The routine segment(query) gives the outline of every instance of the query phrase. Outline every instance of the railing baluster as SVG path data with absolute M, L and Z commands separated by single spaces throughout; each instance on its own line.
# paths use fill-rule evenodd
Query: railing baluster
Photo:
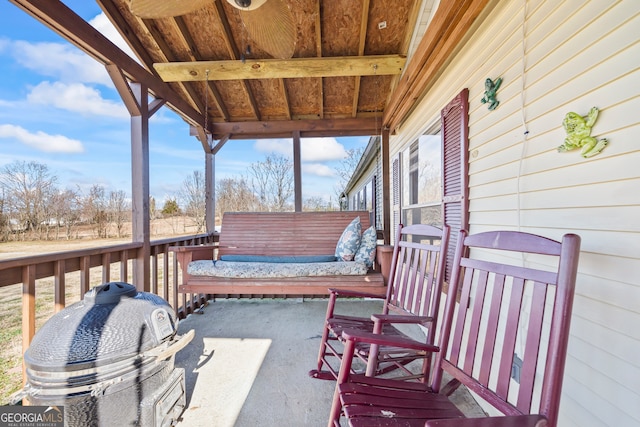
M 128 280 L 128 251 L 126 250 L 122 250 L 120 256 L 120 281 L 123 282 L 127 282 Z
M 164 270 L 163 279 L 163 298 L 168 301 L 169 295 L 169 274 L 170 270 L 169 265 L 169 256 L 168 245 L 165 245 L 163 252 L 163 272 Z M 173 273 L 175 276 L 175 271 Z
M 104 253 L 102 256 L 102 283 L 105 283 L 110 282 L 111 264 L 111 253 Z
M 80 261 L 80 288 L 81 298 L 89 290 L 90 282 L 90 256 L 87 255 L 82 257 Z
M 29 346 L 32 339 L 35 334 L 36 312 L 36 286 L 35 288 L 36 269 L 36 265 L 27 265 L 22 268 L 22 279 L 23 283 L 22 290 L 22 355 L 26 351 Z M 26 369 L 23 363 L 23 382 L 26 378 Z
M 65 299 L 65 292 L 66 282 L 65 278 L 66 266 L 65 261 L 66 260 L 62 259 L 55 262 L 54 267 L 54 312 L 56 313 L 62 310 L 66 306 Z
M 158 246 L 153 246 L 151 249 L 151 273 L 152 271 L 151 278 L 151 293 L 158 295 L 158 262 L 157 258 L 158 254 Z

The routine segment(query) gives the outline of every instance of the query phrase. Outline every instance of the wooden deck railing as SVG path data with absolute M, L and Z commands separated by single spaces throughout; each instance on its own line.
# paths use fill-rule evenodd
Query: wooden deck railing
M 133 261 L 143 247 L 143 243 L 130 243 L 125 244 L 24 257 L 0 261 L 0 288 L 15 285 L 22 285 L 22 342 L 23 354 L 28 347 L 35 333 L 36 327 L 36 281 L 48 283 L 47 287 L 53 286 L 53 301 L 44 303 L 53 305 L 51 312 L 58 312 L 66 306 L 66 294 L 78 294 L 80 299 L 92 286 L 111 281 L 120 281 L 132 283 L 133 273 Z M 151 270 L 151 292 L 160 296 L 169 302 L 179 317 L 183 317 L 198 307 L 205 301 L 205 295 L 185 294 L 178 295 L 179 269 L 175 256 L 169 254 L 168 246 L 196 245 L 215 242 L 218 236 L 204 234 L 152 241 L 150 246 Z M 38 309 L 41 310 L 42 301 L 38 301 Z M 40 293 L 43 286 L 38 286 Z M 79 277 L 73 275 L 79 272 Z

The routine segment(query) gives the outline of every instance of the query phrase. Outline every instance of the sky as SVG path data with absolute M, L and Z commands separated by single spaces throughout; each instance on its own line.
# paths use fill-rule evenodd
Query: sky
M 94 184 L 102 185 L 108 192 L 122 190 L 131 195 L 130 117 L 104 67 L 99 63 L 10 2 L 0 1 L 0 168 L 17 161 L 33 161 L 47 165 L 51 174 L 57 176 L 59 187 L 87 191 Z M 189 134 L 189 125 L 164 106 L 150 119 L 150 194 L 159 201 L 177 197 L 184 180 L 196 170 L 204 171 L 205 158 L 200 142 Z M 349 149 L 367 146 L 368 137 L 303 139 L 301 143 L 303 198 L 320 197 L 335 204 L 336 168 Z M 229 140 L 216 156 L 216 179 L 246 176 L 248 166 L 273 153 L 292 157 L 292 140 Z M 93 0 L 69 0 L 63 2 L 128 53 L 129 49 Z

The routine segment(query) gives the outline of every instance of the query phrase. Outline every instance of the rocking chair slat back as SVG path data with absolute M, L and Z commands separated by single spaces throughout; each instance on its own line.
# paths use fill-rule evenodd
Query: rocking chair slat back
M 471 236 L 462 231 L 459 238 L 458 252 L 449 291 L 460 296 L 458 304 L 455 298 L 447 297 L 443 335 L 441 350 L 436 357 L 436 366 L 432 388 L 439 391 L 442 371 L 438 366 L 507 415 L 543 413 L 555 426 L 559 403 L 558 394 L 561 387 L 568 336 L 571 306 L 574 290 L 580 241 L 577 235 L 565 234 L 562 243 L 534 235 L 506 231 L 482 233 Z M 492 249 L 516 250 L 525 253 L 519 258 L 510 258 L 502 252 L 506 263 L 483 261 L 482 257 L 468 258 L 469 251 L 477 255 Z M 550 263 L 545 259 L 548 254 L 555 259 Z

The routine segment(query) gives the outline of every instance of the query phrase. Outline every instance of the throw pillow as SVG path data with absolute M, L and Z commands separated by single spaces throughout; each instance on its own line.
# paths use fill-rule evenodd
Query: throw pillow
M 360 218 L 356 217 L 344 230 L 336 246 L 335 256 L 337 257 L 338 261 L 353 261 L 356 253 L 360 245 L 361 237 L 361 227 Z
M 360 261 L 365 263 L 369 268 L 373 267 L 373 263 L 376 255 L 377 237 L 376 230 L 374 226 L 370 227 L 362 233 L 360 246 L 359 247 L 354 258 L 355 261 Z

